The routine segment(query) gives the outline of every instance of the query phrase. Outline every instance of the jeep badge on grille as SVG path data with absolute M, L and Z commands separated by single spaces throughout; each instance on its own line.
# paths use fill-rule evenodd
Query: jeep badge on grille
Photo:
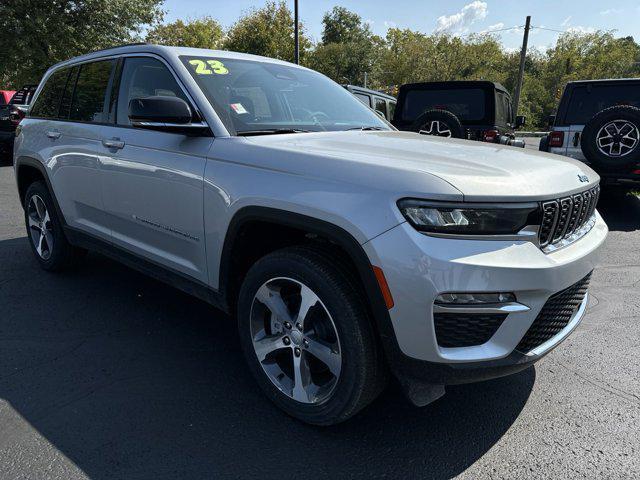
M 582 174 L 578 174 L 578 179 L 583 183 L 588 183 L 589 181 L 588 177 L 587 176 Z

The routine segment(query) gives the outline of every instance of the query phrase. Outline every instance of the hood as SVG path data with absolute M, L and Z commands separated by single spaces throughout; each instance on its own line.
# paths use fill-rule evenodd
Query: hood
M 324 175 L 342 176 L 338 167 L 342 161 L 351 167 L 371 167 L 372 173 L 383 174 L 386 169 L 397 179 L 399 173 L 406 175 L 408 184 L 415 185 L 416 176 L 437 176 L 462 193 L 465 201 L 535 201 L 556 198 L 581 191 L 596 185 L 600 177 L 586 165 L 578 161 L 555 155 L 526 149 L 472 141 L 432 137 L 409 132 L 389 131 L 330 132 L 259 136 L 246 138 L 252 145 L 328 159 Z

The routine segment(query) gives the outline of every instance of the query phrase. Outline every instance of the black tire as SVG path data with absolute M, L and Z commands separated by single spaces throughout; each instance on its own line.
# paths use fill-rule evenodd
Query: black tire
M 41 181 L 36 181 L 27 188 L 24 201 L 25 213 L 25 222 L 29 243 L 36 259 L 42 268 L 47 271 L 61 271 L 75 264 L 86 252 L 85 250 L 72 246 L 65 237 L 61 222 L 56 211 L 50 194 L 45 184 Z M 34 237 L 34 228 L 30 227 L 29 219 L 31 202 L 36 197 L 42 200 L 50 219 L 47 223 L 47 228 L 50 233 L 52 245 L 48 251 L 48 255 L 44 257 L 38 251 Z
M 581 136 L 581 149 L 586 158 L 599 170 L 613 172 L 622 171 L 640 163 L 640 109 L 630 106 L 614 106 L 603 110 L 592 117 L 586 124 Z M 632 136 L 636 139 L 634 147 L 622 155 L 615 155 L 616 147 L 613 148 L 613 154 L 607 154 L 611 149 L 606 146 L 601 149 L 598 145 L 598 135 L 602 136 L 607 131 L 606 127 L 617 121 L 623 122 L 635 130 L 630 130 Z M 613 127 L 614 132 L 616 127 Z
M 457 116 L 451 112 L 443 109 L 433 109 L 424 112 L 414 123 L 414 131 L 427 135 L 441 136 L 453 138 L 466 138 L 465 130 Z M 446 130 L 450 131 L 450 135 L 439 134 L 438 131 Z
M 543 137 L 542 137 L 539 144 L 539 151 L 545 152 L 549 152 L 549 136 L 547 135 Z
M 386 367 L 364 302 L 349 273 L 336 266 L 335 256 L 331 257 L 321 250 L 309 247 L 291 247 L 271 253 L 256 262 L 249 270 L 240 289 L 237 312 L 240 340 L 249 368 L 267 397 L 288 414 L 309 424 L 322 425 L 333 425 L 347 420 L 375 399 L 385 386 L 387 378 Z M 270 280 L 279 277 L 286 277 L 301 282 L 315 292 L 333 319 L 340 344 L 342 366 L 339 377 L 329 397 L 316 404 L 298 402 L 284 393 L 268 377 L 258 359 L 253 345 L 250 318 L 254 298 L 260 287 Z

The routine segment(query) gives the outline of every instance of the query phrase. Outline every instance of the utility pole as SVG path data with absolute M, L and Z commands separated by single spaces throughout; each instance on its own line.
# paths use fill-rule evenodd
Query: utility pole
M 294 0 L 294 13 L 295 23 L 294 27 L 295 47 L 294 56 L 296 64 L 299 64 L 299 27 L 298 4 L 298 0 Z
M 368 78 L 368 72 L 365 71 L 364 74 L 364 88 L 367 88 Z
M 518 114 L 518 110 L 521 92 L 523 81 L 527 48 L 528 44 L 528 39 L 529 35 L 530 27 L 531 16 L 527 16 L 526 19 L 524 34 L 522 47 L 520 61 L 519 71 L 517 80 L 516 89 L 514 94 L 513 105 L 514 116 Z

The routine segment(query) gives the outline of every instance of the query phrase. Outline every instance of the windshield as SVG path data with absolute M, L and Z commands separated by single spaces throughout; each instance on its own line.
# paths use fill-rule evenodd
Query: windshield
M 366 107 L 349 92 L 328 78 L 316 72 L 289 66 L 257 61 L 222 58 L 182 56 L 181 59 L 231 134 L 241 134 L 249 132 L 290 131 L 331 131 L 367 128 L 390 130 L 389 126 L 375 113 Z
M 406 95 L 403 107 L 402 116 L 403 120 L 414 120 L 427 110 L 436 109 L 445 109 L 453 113 L 462 121 L 479 121 L 485 118 L 485 90 L 478 88 L 472 88 L 470 89 L 420 89 L 410 90 Z

